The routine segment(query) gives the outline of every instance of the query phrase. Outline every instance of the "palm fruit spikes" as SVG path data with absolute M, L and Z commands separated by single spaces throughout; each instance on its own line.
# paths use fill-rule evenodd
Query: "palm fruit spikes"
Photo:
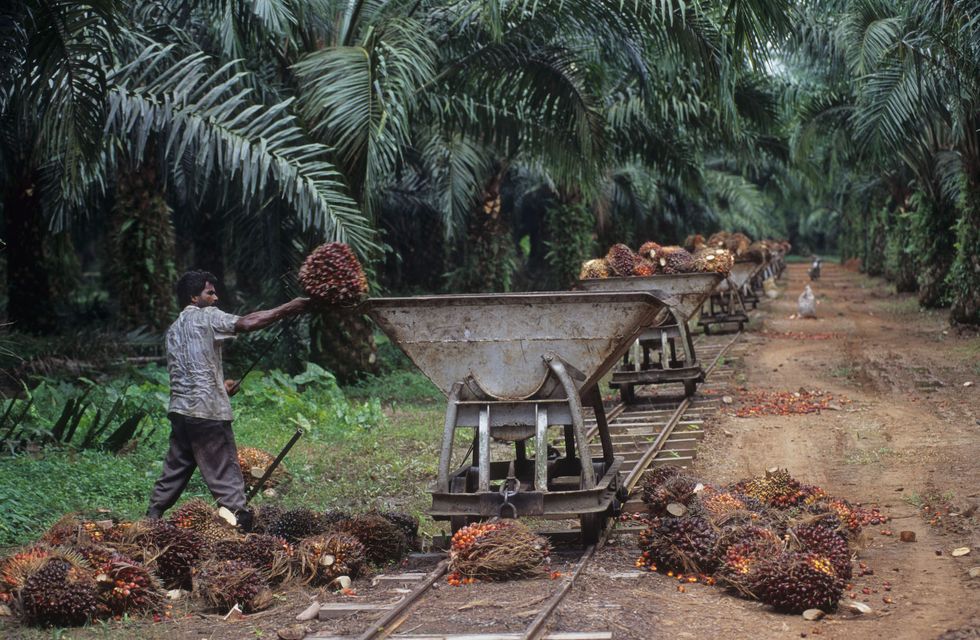
M 640 533 L 640 546 L 646 552 L 644 556 L 654 566 L 663 570 L 680 571 L 687 573 L 712 573 L 718 564 L 716 549 L 718 536 L 710 522 L 701 516 L 689 516 L 678 518 L 667 517 L 655 520 L 652 526 Z
M 661 247 L 657 255 L 656 262 L 658 271 L 665 274 L 672 274 L 689 273 L 695 270 L 693 256 L 683 248 L 678 246 Z
M 849 580 L 852 575 L 852 555 L 846 539 L 833 529 L 821 522 L 799 525 L 791 530 L 791 536 L 801 551 L 815 553 L 826 557 L 832 564 L 838 576 L 845 580 Z
M 246 487 L 251 488 L 257 485 L 269 466 L 274 462 L 275 458 L 272 454 L 254 447 L 240 447 L 237 452 L 238 460 Z M 265 486 L 271 488 L 280 484 L 284 481 L 288 474 L 284 466 L 279 464 L 266 482 Z
M 211 543 L 234 536 L 237 532 L 228 523 L 218 516 L 214 508 L 202 499 L 196 498 L 184 503 L 175 510 L 168 522 L 179 528 L 195 531 L 201 535 L 207 543 Z
M 24 620 L 30 626 L 76 626 L 84 624 L 96 614 L 98 602 L 96 585 L 90 571 L 75 565 L 60 557 L 52 557 L 26 579 L 21 595 Z
M 294 551 L 290 544 L 281 538 L 264 534 L 250 534 L 242 538 L 221 540 L 213 544 L 211 548 L 212 557 L 219 560 L 235 560 L 243 562 L 260 571 L 265 579 L 271 584 L 277 584 L 288 578 L 290 574 L 290 565 Z
M 755 569 L 755 576 L 749 588 L 753 594 L 763 602 L 788 613 L 800 613 L 808 609 L 816 608 L 826 611 L 835 609 L 844 589 L 845 583 L 844 579 L 838 576 L 830 560 L 824 556 L 813 553 L 790 553 L 782 554 L 774 560 L 763 563 Z
M 659 256 L 659 252 L 662 247 L 657 243 L 652 241 L 648 241 L 641 245 L 638 251 L 638 255 L 645 260 L 656 261 Z
M 655 263 L 649 260 L 641 259 L 637 261 L 632 276 L 642 277 L 651 276 L 655 274 L 657 270 Z
M 546 540 L 536 534 L 518 520 L 493 520 L 487 522 L 475 523 L 462 528 L 453 535 L 450 547 L 450 579 L 499 581 L 527 577 L 536 574 L 549 559 L 550 548 Z
M 734 256 L 728 251 L 724 249 L 709 248 L 705 248 L 696 252 L 693 256 L 693 267 L 695 271 L 707 273 L 717 273 L 728 274 L 731 270 L 734 264 Z
M 607 278 L 612 274 L 604 259 L 594 259 L 583 262 L 578 278 L 581 279 L 602 279 Z
M 324 515 L 305 508 L 297 508 L 282 513 L 270 526 L 266 527 L 267 534 L 282 538 L 291 543 L 295 543 L 304 538 L 322 533 L 326 530 L 328 525 Z
M 272 598 L 266 582 L 258 570 L 241 561 L 231 560 L 210 560 L 203 564 L 195 577 L 194 595 L 206 602 L 209 607 L 221 611 L 226 611 L 237 605 L 246 613 L 257 611 L 271 604 Z
M 111 616 L 150 611 L 162 605 L 163 594 L 153 574 L 144 566 L 124 556 L 116 554 L 95 569 L 95 578 L 99 593 L 98 609 L 100 614 Z
M 377 513 L 365 513 L 337 523 L 331 526 L 331 530 L 349 533 L 358 539 L 364 546 L 367 560 L 374 564 L 384 564 L 390 561 L 398 559 L 404 554 L 408 546 L 408 539 L 401 527 Z
M 621 277 L 628 277 L 632 276 L 637 262 L 639 258 L 627 245 L 619 243 L 612 246 L 605 257 L 605 261 L 611 270 L 613 275 Z
M 300 285 L 309 297 L 316 302 L 328 305 L 353 306 L 360 302 L 368 292 L 368 281 L 361 266 L 354 253 L 347 244 L 332 242 L 321 245 L 313 250 L 305 260 L 299 271 L 298 277 Z
M 344 532 L 333 532 L 304 539 L 296 548 L 295 561 L 299 573 L 306 584 L 329 584 L 339 577 L 345 575 L 354 579 L 361 571 L 366 561 L 366 553 L 364 545 L 354 536 Z

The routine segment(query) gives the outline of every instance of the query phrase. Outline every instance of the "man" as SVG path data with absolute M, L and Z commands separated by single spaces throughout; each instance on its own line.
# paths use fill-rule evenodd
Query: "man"
M 238 391 L 238 381 L 224 379 L 222 361 L 222 344 L 240 333 L 259 330 L 305 310 L 308 299 L 298 298 L 273 309 L 257 311 L 241 317 L 223 312 L 215 306 L 218 300 L 215 288 L 216 277 L 207 271 L 189 271 L 182 276 L 176 286 L 178 302 L 184 308 L 166 333 L 167 357 L 171 391 L 168 413 L 172 428 L 169 448 L 161 474 L 154 487 L 147 513 L 148 518 L 157 519 L 178 500 L 195 469 L 199 468 L 202 476 L 219 505 L 234 513 L 240 526 L 245 532 L 252 528 L 252 513 L 246 509 L 244 486 L 231 424 L 233 418 L 229 397 Z

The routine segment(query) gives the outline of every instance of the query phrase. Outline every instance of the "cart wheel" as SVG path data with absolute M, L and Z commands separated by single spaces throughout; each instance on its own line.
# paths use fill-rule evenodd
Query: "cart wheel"
M 697 386 L 697 382 L 694 380 L 683 380 L 684 391 L 685 397 L 690 397 L 694 395 L 696 391 Z
M 589 545 L 596 544 L 602 531 L 605 519 L 605 513 L 591 513 L 579 515 L 582 545 Z
M 705 324 L 703 328 L 704 330 L 704 334 L 706 335 L 710 335 L 710 326 L 706 324 Z

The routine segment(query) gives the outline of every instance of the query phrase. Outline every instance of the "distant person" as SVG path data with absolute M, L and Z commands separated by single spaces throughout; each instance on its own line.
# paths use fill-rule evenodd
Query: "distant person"
M 307 308 L 307 298 L 297 298 L 273 309 L 257 311 L 240 317 L 217 309 L 216 276 L 206 271 L 189 271 L 180 278 L 176 286 L 178 302 L 183 309 L 166 334 L 167 362 L 171 388 L 168 414 L 171 424 L 170 444 L 161 475 L 155 484 L 146 516 L 158 520 L 180 497 L 195 469 L 199 468 L 202 476 L 218 504 L 235 514 L 240 529 L 247 532 L 252 526 L 252 513 L 247 510 L 243 478 L 237 458 L 237 450 L 231 425 L 233 418 L 229 397 L 237 393 L 240 382 L 223 378 L 222 345 L 238 334 L 263 329 L 282 319 L 301 313 Z
M 809 269 L 809 277 L 811 281 L 815 281 L 819 279 L 820 275 L 822 260 L 818 256 L 814 256 L 814 258 Z
M 811 289 L 810 285 L 806 285 L 804 290 L 798 298 L 798 314 L 800 318 L 816 318 L 816 313 L 815 308 L 816 302 L 815 297 Z

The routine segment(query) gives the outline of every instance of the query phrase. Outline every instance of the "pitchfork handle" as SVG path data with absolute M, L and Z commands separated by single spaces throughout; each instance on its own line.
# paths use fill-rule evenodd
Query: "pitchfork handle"
M 282 461 L 292 447 L 303 434 L 303 428 L 297 428 L 295 433 L 275 459 L 269 466 L 256 485 L 248 494 L 246 498 L 246 505 L 258 493 Z

